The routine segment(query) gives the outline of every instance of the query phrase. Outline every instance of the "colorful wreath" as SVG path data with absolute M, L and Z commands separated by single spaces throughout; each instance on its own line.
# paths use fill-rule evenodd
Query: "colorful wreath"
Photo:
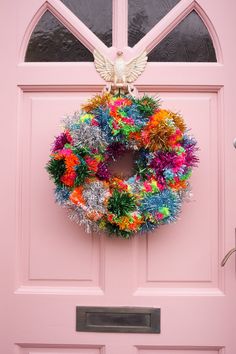
M 97 232 L 101 230 L 126 238 L 136 233 L 152 230 L 161 225 L 175 221 L 180 211 L 181 203 L 189 188 L 188 181 L 192 171 L 192 167 L 196 166 L 198 160 L 195 154 L 197 148 L 195 139 L 187 134 L 185 123 L 180 115 L 161 108 L 158 100 L 146 95 L 141 98 L 122 95 L 112 95 L 106 93 L 96 96 L 83 105 L 81 111 L 75 113 L 64 120 L 64 130 L 54 141 L 51 154 L 46 169 L 56 185 L 55 194 L 56 202 L 68 209 L 71 219 L 84 226 L 87 232 Z M 115 160 L 128 150 L 132 150 L 137 152 L 133 176 L 126 179 L 116 176 L 112 176 L 109 170 L 109 161 Z

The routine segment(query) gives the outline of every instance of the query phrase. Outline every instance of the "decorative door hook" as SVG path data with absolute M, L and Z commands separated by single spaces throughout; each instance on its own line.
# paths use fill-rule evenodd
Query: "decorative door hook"
M 122 51 L 118 51 L 116 59 L 113 64 L 109 59 L 104 57 L 101 53 L 96 50 L 94 52 L 94 62 L 96 70 L 105 81 L 111 83 L 106 86 L 105 90 L 114 94 L 117 93 L 131 93 L 129 94 L 134 95 L 138 92 L 132 84 L 141 74 L 144 70 L 146 66 L 147 62 L 147 55 L 146 50 L 141 54 L 128 62 L 125 62 Z

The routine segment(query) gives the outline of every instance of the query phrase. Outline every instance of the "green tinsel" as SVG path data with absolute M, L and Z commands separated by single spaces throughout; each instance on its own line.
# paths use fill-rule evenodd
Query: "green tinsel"
M 118 217 L 124 216 L 129 214 L 131 212 L 136 208 L 135 199 L 135 197 L 124 191 L 120 192 L 117 190 L 115 190 L 112 196 L 109 200 L 108 205 L 108 211 L 114 214 Z
M 133 234 L 134 233 L 130 230 L 131 231 L 120 230 L 119 226 L 108 222 L 106 224 L 106 230 L 107 230 L 109 235 L 111 236 L 114 235 L 118 237 L 123 237 L 121 238 L 129 239 Z
M 77 187 L 83 183 L 85 181 L 86 177 L 88 177 L 90 173 L 87 166 L 85 162 L 81 162 L 81 163 L 76 169 L 76 178 L 74 183 L 75 187 Z
M 80 147 L 80 148 L 72 146 L 72 145 L 68 143 L 64 145 L 64 148 L 72 150 L 73 153 L 78 156 L 78 158 L 86 156 L 90 154 L 91 153 L 91 149 L 87 148 L 84 148 Z
M 91 154 L 91 149 L 87 148 L 84 148 L 80 147 L 82 148 L 74 147 L 70 146 L 69 148 L 71 149 L 73 153 L 79 157 L 80 157 L 84 158 L 83 157 Z
M 137 99 L 136 101 L 137 107 L 141 113 L 145 115 L 145 117 L 148 117 L 152 115 L 159 106 L 159 101 L 156 100 L 151 97 L 144 95 L 141 99 Z
M 52 159 L 47 163 L 46 168 L 46 169 L 50 176 L 53 180 L 55 184 L 59 186 L 63 185 L 63 184 L 60 180 L 61 176 L 65 173 L 66 168 L 65 165 L 64 160 L 56 160 Z
M 137 175 L 141 177 L 141 179 L 145 179 L 144 180 L 148 177 L 146 176 L 152 175 L 152 172 L 148 166 L 148 161 L 146 157 L 145 156 L 145 150 L 143 150 L 143 158 L 139 158 L 139 159 L 135 161 L 135 170 L 137 171 Z

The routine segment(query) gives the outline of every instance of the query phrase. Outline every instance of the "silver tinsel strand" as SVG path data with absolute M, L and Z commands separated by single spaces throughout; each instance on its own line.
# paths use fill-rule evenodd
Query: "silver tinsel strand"
M 74 131 L 71 131 L 71 135 L 74 143 L 74 146 L 78 147 L 82 147 L 97 148 L 103 148 L 108 145 L 99 127 L 95 126 L 92 126 L 86 123 L 81 123 L 78 128 Z
M 69 131 L 74 129 L 76 124 L 79 124 L 80 114 L 82 114 L 78 111 L 76 111 L 73 115 L 69 116 L 67 116 L 63 119 L 62 123 L 64 128 L 68 130 L 69 130 Z
M 109 191 L 108 188 L 104 188 L 104 183 L 100 182 L 101 181 L 98 181 L 87 184 L 85 184 L 83 194 L 83 198 L 84 198 L 86 202 L 86 206 L 87 206 L 89 211 L 95 211 L 103 214 L 107 212 L 106 205 L 105 207 L 104 202 L 109 195 Z
M 84 226 L 84 228 L 87 233 L 91 233 L 94 232 L 98 233 L 99 231 L 98 224 L 97 226 L 96 222 L 89 220 L 87 216 L 85 211 L 80 207 L 70 202 L 68 202 L 67 207 L 69 215 L 70 220 L 77 223 L 78 224 Z

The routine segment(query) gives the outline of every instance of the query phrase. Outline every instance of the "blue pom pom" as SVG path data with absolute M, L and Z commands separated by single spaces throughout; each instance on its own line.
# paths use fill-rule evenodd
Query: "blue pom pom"
M 64 186 L 62 187 L 57 187 L 55 190 L 55 198 L 56 202 L 60 205 L 64 205 L 67 201 L 69 198 L 70 193 L 69 189 Z
M 100 129 L 101 129 L 105 136 L 107 141 L 109 144 L 113 142 L 113 135 L 109 123 L 111 119 L 109 112 L 109 109 L 104 109 L 103 107 L 99 107 L 94 111 L 95 117 L 97 121 L 99 124 Z
M 171 190 L 166 189 L 158 193 L 149 195 L 144 198 L 141 202 L 140 209 L 141 213 L 150 213 L 154 215 L 154 214 L 158 212 L 164 207 L 164 208 L 168 208 L 169 212 L 169 215 L 164 218 L 165 223 L 170 222 L 176 220 L 177 215 L 180 211 L 181 203 L 181 199 L 179 195 Z
M 142 226 L 140 230 L 140 232 L 146 232 L 155 230 L 157 228 L 157 224 L 149 221 L 146 221 Z
M 132 104 L 131 106 L 126 106 L 121 109 L 125 112 L 125 113 L 127 117 L 131 117 L 135 122 L 135 126 L 137 127 L 137 125 L 140 129 L 145 126 L 148 120 L 148 118 L 146 118 L 140 114 L 140 112 L 137 107 L 136 104 Z

